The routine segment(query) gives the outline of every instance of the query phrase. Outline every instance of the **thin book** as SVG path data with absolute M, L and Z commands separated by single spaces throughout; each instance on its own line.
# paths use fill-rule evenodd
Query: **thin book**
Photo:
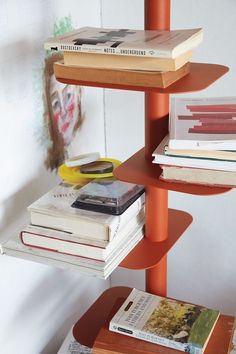
M 75 52 L 67 52 L 63 52 L 64 62 L 65 65 L 89 68 L 90 67 L 100 69 L 130 70 L 147 71 L 159 72 L 168 71 L 174 72 L 182 67 L 192 59 L 192 51 L 188 51 L 182 54 L 175 58 L 166 58 L 150 57 L 136 56 L 112 55 L 114 54 L 106 55 L 93 53 Z
M 46 41 L 44 46 L 46 50 L 50 50 L 66 52 L 70 51 L 75 52 L 83 52 L 88 53 L 120 55 L 128 56 L 174 58 L 175 58 L 184 53 L 191 50 L 196 47 L 202 42 L 203 34 L 203 30 L 200 28 L 173 30 L 144 30 L 122 29 L 87 27 L 83 27 L 67 33 L 63 35 L 51 38 Z
M 129 336 L 137 338 L 168 347 L 193 354 L 203 354 L 212 332 L 220 315 L 218 310 L 209 309 L 202 306 L 185 303 L 181 301 L 162 297 L 145 292 L 134 288 L 123 304 L 111 320 L 109 326 L 109 330 Z
M 159 164 L 163 166 L 167 165 L 170 166 L 184 167 L 202 169 L 209 169 L 213 170 L 220 171 L 236 172 L 236 161 L 227 161 L 208 158 L 203 156 L 198 158 L 194 157 L 182 156 L 181 155 L 175 156 L 167 155 L 165 150 L 168 150 L 169 144 L 169 135 L 167 135 L 161 142 L 155 150 L 152 155 L 154 158 L 152 162 Z

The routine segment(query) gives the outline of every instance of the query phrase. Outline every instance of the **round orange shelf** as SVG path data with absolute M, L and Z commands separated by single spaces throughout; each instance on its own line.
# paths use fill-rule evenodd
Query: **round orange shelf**
M 211 195 L 220 194 L 226 192 L 230 190 L 230 188 L 212 187 L 200 185 L 196 185 L 184 183 L 165 182 L 159 179 L 161 173 L 161 169 L 159 165 L 145 159 L 145 152 L 143 148 L 126 161 L 121 165 L 115 169 L 114 173 L 115 177 L 121 180 L 126 181 L 132 183 L 141 184 L 145 186 L 152 186 L 168 190 L 190 194 L 201 195 Z
M 151 268 L 157 265 L 160 261 L 168 252 L 172 248 L 176 242 L 192 222 L 192 216 L 185 212 L 177 210 L 169 209 L 168 212 L 168 237 L 166 240 L 159 242 L 153 242 L 145 238 L 139 242 L 139 243 L 129 254 L 121 263 L 120 266 L 125 268 L 132 269 L 146 269 Z

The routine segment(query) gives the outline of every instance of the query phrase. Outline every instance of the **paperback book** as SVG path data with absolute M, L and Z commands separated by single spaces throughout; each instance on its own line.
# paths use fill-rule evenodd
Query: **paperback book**
M 167 165 L 170 166 L 185 167 L 201 169 L 215 170 L 219 171 L 223 171 L 236 172 L 236 161 L 228 161 L 213 159 L 205 157 L 200 158 L 194 157 L 188 157 L 179 155 L 177 156 L 171 156 L 166 154 L 166 150 L 168 150 L 169 142 L 169 136 L 167 135 L 158 146 L 155 150 L 152 155 L 154 158 L 152 162 L 159 164 L 163 166 Z
M 87 27 L 83 27 L 67 33 L 63 35 L 48 39 L 44 46 L 46 50 L 50 50 L 66 52 L 70 51 L 77 52 L 85 52 L 89 53 L 131 56 L 156 57 L 169 58 L 175 58 L 184 53 L 190 51 L 201 43 L 203 35 L 202 29 L 200 28 L 173 30 L 143 30 L 121 29 Z
M 96 239 L 82 238 L 76 234 L 32 225 L 28 225 L 21 231 L 20 236 L 21 240 L 24 245 L 52 251 L 67 254 L 89 258 L 105 261 L 111 257 L 125 240 L 128 242 L 129 238 L 132 237 L 132 231 L 138 227 L 142 227 L 144 224 L 144 209 L 141 209 L 139 213 L 130 220 L 126 224 L 112 241 L 94 240 Z
M 186 303 L 176 300 L 165 298 L 142 291 L 134 288 L 124 303 L 110 321 L 109 329 L 112 331 L 168 347 L 193 354 L 203 354 L 205 349 L 219 316 L 219 311 L 196 305 Z
M 120 215 L 111 215 L 103 213 L 74 208 L 71 206 L 78 196 L 79 192 L 81 186 L 72 185 L 62 182 L 30 205 L 28 209 L 30 216 L 30 220 L 31 224 L 44 227 L 77 234 L 82 238 L 85 238 L 109 241 L 116 237 L 116 236 L 122 228 L 133 217 L 143 208 L 145 195 L 143 194 L 135 201 Z
M 170 116 L 170 135 L 169 148 L 174 149 L 186 149 L 209 150 L 236 150 L 236 97 L 208 98 L 176 98 L 171 99 Z
M 136 56 L 112 55 L 114 54 L 107 55 L 91 53 L 78 52 L 74 52 L 65 52 L 63 53 L 65 65 L 90 68 L 88 67 L 103 69 L 110 69 L 133 70 L 161 72 L 164 71 L 176 71 L 182 67 L 192 59 L 192 51 L 189 51 L 182 54 L 175 58 L 146 57 L 140 56 Z

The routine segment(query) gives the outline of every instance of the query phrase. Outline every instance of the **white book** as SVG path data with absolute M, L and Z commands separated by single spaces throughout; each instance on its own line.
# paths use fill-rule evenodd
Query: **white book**
M 120 263 L 140 241 L 144 236 L 144 231 L 143 227 L 137 226 L 137 228 L 131 232 L 132 236 L 128 240 L 124 240 L 115 253 L 110 256 L 106 261 L 102 261 L 83 257 L 69 255 L 51 251 L 39 249 L 34 247 L 25 246 L 20 240 L 19 236 L 16 235 L 1 245 L 1 253 L 19 258 L 54 266 L 64 269 L 81 272 L 87 275 L 95 276 L 103 279 L 107 279 L 111 273 L 115 270 Z
M 35 225 L 59 230 L 77 234 L 82 238 L 86 238 L 109 241 L 116 237 L 124 225 L 133 217 L 138 214 L 143 207 L 145 198 L 144 194 L 142 195 L 134 202 L 120 215 L 113 215 L 92 211 L 84 210 L 72 207 L 71 206 L 79 194 L 79 191 L 75 185 L 69 185 L 65 183 L 61 183 L 29 206 L 28 210 L 30 214 L 30 220 L 31 224 Z
M 171 99 L 170 112 L 170 135 L 169 148 L 174 149 L 186 149 L 209 150 L 236 150 L 236 97 L 224 97 L 202 98 L 182 98 L 176 97 Z
M 83 52 L 102 54 L 109 54 L 131 56 L 156 57 L 171 58 L 175 58 L 184 53 L 191 50 L 197 46 L 202 42 L 203 32 L 201 28 L 173 30 L 144 30 L 122 29 L 105 28 L 85 27 L 80 28 L 62 35 L 48 39 L 44 46 L 46 50 Z
M 154 158 L 152 162 L 162 165 L 174 166 L 194 168 L 203 169 L 215 170 L 232 172 L 236 172 L 236 161 L 230 161 L 216 160 L 205 158 L 196 158 L 176 156 L 170 156 L 165 154 L 165 149 L 169 144 L 169 136 L 167 135 L 158 146 L 153 153 Z
M 107 241 L 82 238 L 78 235 L 70 233 L 42 227 L 38 227 L 33 225 L 28 225 L 21 231 L 20 236 L 23 243 L 28 246 L 55 251 L 61 253 L 96 259 L 106 261 L 117 249 L 124 240 L 128 240 L 132 235 L 131 232 L 139 226 L 143 226 L 144 222 L 144 211 L 142 208 L 141 211 L 130 220 L 124 226 L 113 240 L 109 242 Z
M 57 354 L 92 354 L 92 349 L 86 346 L 82 345 L 78 342 L 76 340 L 73 335 L 73 326 L 70 331 L 69 331 L 60 348 Z
M 181 301 L 162 297 L 145 292 L 134 288 L 123 304 L 110 321 L 109 328 L 112 331 L 164 346 L 193 354 L 202 354 L 207 344 L 219 316 L 219 311 L 206 308 L 202 306 L 185 303 Z

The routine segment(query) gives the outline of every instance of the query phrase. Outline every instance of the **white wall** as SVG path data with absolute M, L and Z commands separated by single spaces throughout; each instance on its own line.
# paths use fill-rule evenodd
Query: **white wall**
M 236 230 L 234 209 L 236 193 L 234 190 L 225 194 L 210 197 L 194 196 L 173 192 L 169 192 L 169 207 L 185 210 L 192 214 L 194 219 L 192 224 L 168 255 L 168 295 L 177 298 L 218 308 L 224 313 L 236 315 L 236 259 L 235 255 L 236 247 Z M 236 96 L 235 82 L 236 66 L 236 47 L 234 37 L 236 26 L 236 3 L 232 0 L 223 1 L 199 0 L 172 0 L 171 28 L 204 27 L 204 40 L 200 47 L 195 50 L 194 55 L 195 61 L 223 64 L 230 67 L 230 73 L 225 76 L 206 90 L 192 94 L 191 97 L 206 96 Z M 143 97 L 141 93 L 132 92 L 106 90 L 106 118 L 108 149 L 108 155 L 116 152 L 118 157 L 127 158 L 136 150 L 144 145 L 143 132 Z M 103 26 L 110 26 L 138 28 L 143 27 L 143 1 L 129 1 L 103 0 Z M 119 269 L 112 274 L 112 285 L 122 284 L 144 288 L 144 271 L 139 272 Z
M 46 38 L 53 34 L 53 25 L 63 17 L 70 15 L 74 26 L 101 26 L 100 0 L 22 0 L 0 0 L 0 118 L 1 122 L 0 137 L 1 149 L 0 156 L 1 166 L 0 183 L 1 187 L 0 200 L 0 242 L 17 232 L 15 230 L 28 221 L 25 211 L 28 205 L 58 182 L 55 173 L 49 173 L 44 167 L 46 145 L 42 138 L 43 119 L 42 92 L 42 73 L 44 53 L 43 44 Z M 69 329 L 104 289 L 109 286 L 109 282 L 35 263 L 5 256 L 0 256 L 0 276 L 1 280 L 0 293 L 1 312 L 0 329 L 0 354 L 55 354 L 63 339 Z M 99 151 L 104 155 L 103 89 L 83 89 L 83 108 L 85 112 L 85 121 L 78 135 L 77 152 Z

